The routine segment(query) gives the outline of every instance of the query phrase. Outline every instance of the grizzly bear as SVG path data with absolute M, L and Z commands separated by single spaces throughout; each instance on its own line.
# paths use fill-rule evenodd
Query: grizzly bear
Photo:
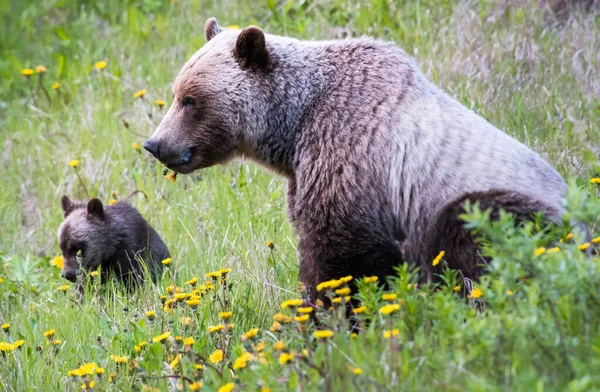
M 174 101 L 160 124 L 144 147 L 169 168 L 183 174 L 225 162 L 235 157 L 246 157 L 284 176 L 287 180 L 288 213 L 299 238 L 300 278 L 313 295 L 317 283 L 342 276 L 378 275 L 382 278 L 395 273 L 394 268 L 404 261 L 418 265 L 427 279 L 434 272 L 431 263 L 437 253 L 446 247 L 446 263 L 476 279 L 482 272 L 476 246 L 458 217 L 464 200 L 479 201 L 486 207 L 509 210 L 526 219 L 539 210 L 551 220 L 558 221 L 563 210 L 561 202 L 567 188 L 563 178 L 537 154 L 449 96 L 425 78 L 412 59 L 394 44 L 367 38 L 330 41 L 305 41 L 267 34 L 255 26 L 239 29 L 223 29 L 213 17 L 205 25 L 206 44 L 182 67 L 174 83 Z
M 72 282 L 77 281 L 80 269 L 91 271 L 101 267 L 101 279 L 104 283 L 113 272 L 123 284 L 132 287 L 141 282 L 147 271 L 153 280 L 157 280 L 161 274 L 163 265 L 161 261 L 170 257 L 167 247 L 157 233 L 133 206 L 124 200 L 105 207 L 99 199 L 94 198 L 86 202 L 74 202 L 64 195 L 61 200 L 65 219 L 59 228 L 58 235 L 64 262 L 61 276 Z M 78 252 L 81 259 L 81 266 L 78 260 Z

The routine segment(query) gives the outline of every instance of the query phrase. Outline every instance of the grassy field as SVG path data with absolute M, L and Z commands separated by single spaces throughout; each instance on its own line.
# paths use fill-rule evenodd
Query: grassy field
M 597 186 L 589 179 L 600 176 L 600 13 L 573 10 L 557 18 L 535 1 L 509 1 L 266 0 L 262 1 L 58 0 L 23 1 L 3 0 L 0 4 L 0 168 L 3 172 L 0 190 L 0 324 L 11 324 L 0 335 L 0 370 L 0 389 L 9 391 L 94 389 L 122 391 L 193 390 L 202 382 L 204 391 L 363 390 L 491 390 L 600 390 L 600 257 L 586 258 L 579 248 L 585 239 L 560 233 L 539 234 L 530 226 L 516 232 L 507 220 L 491 225 L 476 210 L 468 222 L 493 240 L 485 249 L 495 260 L 493 271 L 478 286 L 480 298 L 462 298 L 457 275 L 447 271 L 444 284 L 417 286 L 414 272 L 402 267 L 389 290 L 398 297 L 385 299 L 375 283 L 363 283 L 359 297 L 367 309 L 358 318 L 366 331 L 352 336 L 340 306 L 321 312 L 322 328 L 334 332 L 331 338 L 314 337 L 315 326 L 295 318 L 296 311 L 279 307 L 284 300 L 299 298 L 296 238 L 285 214 L 284 181 L 254 165 L 237 162 L 168 181 L 162 176 L 160 164 L 133 144 L 141 145 L 157 125 L 170 103 L 172 82 L 181 65 L 204 43 L 203 21 L 215 15 L 223 26 L 257 24 L 268 32 L 308 39 L 327 39 L 366 35 L 394 41 L 415 58 L 427 76 L 449 93 L 499 127 L 539 152 L 571 181 L 568 217 L 595 228 L 600 212 Z M 56 232 L 62 220 L 60 197 L 122 199 L 135 190 L 145 191 L 130 200 L 164 238 L 173 257 L 160 285 L 148 284 L 132 295 L 91 282 L 85 301 L 78 302 L 73 287 L 60 291 L 65 282 L 51 260 L 60 253 Z M 201 298 L 197 308 L 181 300 L 174 309 L 165 309 L 160 296 L 175 300 L 178 287 L 191 294 L 193 277 Z M 227 279 L 204 277 L 207 272 L 228 268 Z M 218 312 L 232 311 L 231 319 L 223 321 Z M 273 316 L 280 312 L 280 327 L 273 326 Z M 68 164 L 74 159 L 81 161 L 75 169 Z M 43 334 L 55 329 L 52 339 Z

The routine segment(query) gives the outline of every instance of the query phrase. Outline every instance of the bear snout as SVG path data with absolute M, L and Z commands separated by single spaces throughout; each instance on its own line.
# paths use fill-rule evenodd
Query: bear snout
M 160 161 L 160 145 L 158 141 L 158 140 L 151 138 L 144 143 L 144 148 L 149 152 L 156 158 Z
M 77 270 L 65 270 L 67 271 L 63 271 L 61 275 L 62 275 L 63 278 L 68 280 L 72 282 L 75 282 L 77 279 Z
M 193 150 L 190 148 L 179 148 L 179 146 L 172 147 L 169 143 L 162 142 L 154 138 L 149 138 L 144 145 L 144 148 L 152 154 L 155 158 L 168 167 L 174 170 L 179 169 L 183 170 L 185 165 L 189 164 L 192 160 L 193 156 Z

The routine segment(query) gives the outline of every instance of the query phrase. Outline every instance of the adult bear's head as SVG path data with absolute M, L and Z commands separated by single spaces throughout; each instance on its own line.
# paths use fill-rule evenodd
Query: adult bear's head
M 180 70 L 173 87 L 174 97 L 172 105 L 151 138 L 143 146 L 166 166 L 175 171 L 185 173 L 225 162 L 234 157 L 245 153 L 246 146 L 255 135 L 263 132 L 267 126 L 272 86 L 268 80 L 274 66 L 264 32 L 256 26 L 250 26 L 241 30 L 221 28 L 215 18 L 210 18 L 205 25 L 206 43 Z

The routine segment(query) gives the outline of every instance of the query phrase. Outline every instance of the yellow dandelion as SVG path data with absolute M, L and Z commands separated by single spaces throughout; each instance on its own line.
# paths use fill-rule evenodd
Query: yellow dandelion
M 163 342 L 171 336 L 171 333 L 167 331 L 162 334 L 159 335 L 153 338 L 153 342 Z
M 91 277 L 94 278 L 98 277 L 98 273 L 99 275 L 98 271 L 92 271 L 90 274 Z
M 129 358 L 130 357 L 124 356 L 110 355 L 110 359 L 111 359 L 117 364 L 122 364 L 127 362 Z
M 53 328 L 52 330 L 48 330 L 43 333 L 45 337 L 49 340 L 52 340 L 56 332 Z
M 275 320 L 270 328 L 271 333 L 272 332 L 276 332 L 280 331 L 282 326 L 279 322 L 276 321 Z
M 52 84 L 51 87 L 52 90 L 58 90 L 60 87 L 60 83 L 58 82 L 56 82 Z
M 293 352 L 288 353 L 282 352 L 279 358 L 279 361 L 281 365 L 284 365 L 290 362 L 294 359 L 295 355 L 295 352 L 291 351 Z
M 373 276 L 369 277 L 365 277 L 364 279 L 365 283 L 374 283 L 378 281 L 378 277 L 376 276 Z
M 437 266 L 441 261 L 445 254 L 445 252 L 443 249 L 434 259 L 432 262 L 432 266 Z
M 342 285 L 344 283 L 340 280 L 335 279 L 320 283 L 317 286 L 317 291 L 322 291 L 328 289 L 335 289 Z
M 309 314 L 313 312 L 313 308 L 309 306 L 310 307 L 301 307 L 297 308 L 297 312 L 303 314 Z
M 168 312 L 170 312 L 174 310 L 176 303 L 177 302 L 173 299 L 167 299 L 164 304 L 163 311 Z
M 112 206 L 117 203 L 117 200 L 115 199 L 111 199 L 108 204 L 110 205 L 108 206 Z
M 169 364 L 171 368 L 175 368 L 179 363 L 179 361 L 181 357 L 181 355 L 177 355 Z
M 95 386 L 95 382 L 92 380 L 88 381 L 86 381 L 83 385 L 82 383 L 81 389 L 85 390 L 89 389 L 93 389 Z
M 600 177 L 598 177 L 590 179 L 590 183 L 595 184 L 600 184 Z
M 274 349 L 278 351 L 283 351 L 285 348 L 285 343 L 282 341 L 277 341 L 274 345 Z
M 170 172 L 166 177 L 170 182 L 174 183 L 176 182 L 177 172 Z
M 107 67 L 107 62 L 105 61 L 99 61 L 94 64 L 94 68 L 97 70 L 102 70 Z
M 598 237 L 597 237 L 591 240 L 592 242 L 592 243 L 596 244 L 600 244 L 600 236 Z
M 578 246 L 578 249 L 580 250 L 584 250 L 588 249 L 591 246 L 589 242 L 587 242 L 583 244 Z
M 168 258 L 163 260 L 162 261 L 161 263 L 166 266 L 170 266 L 172 262 L 172 258 Z
M 234 388 L 235 384 L 231 382 L 224 385 L 219 388 L 218 392 L 231 392 Z
M 62 341 L 58 339 L 57 340 L 53 340 L 52 343 L 53 345 L 57 346 L 63 343 L 62 342 Z
M 193 324 L 193 319 L 190 317 L 181 317 L 180 320 L 180 324 L 184 326 L 189 326 Z
M 353 368 L 352 371 L 354 375 L 361 375 L 363 372 L 361 368 Z
M 234 370 L 241 369 L 245 368 L 247 366 L 247 362 L 251 359 L 251 354 L 248 352 L 244 352 L 243 354 L 234 361 L 233 368 Z
M 21 347 L 23 344 L 24 346 L 25 341 L 23 340 L 20 340 L 16 341 L 13 345 L 13 346 L 15 349 Z
M 536 249 L 535 248 L 534 254 L 535 256 L 539 256 L 545 253 L 546 252 L 546 248 L 545 247 L 541 247 Z
M 570 233 L 566 236 L 566 240 L 569 241 L 573 238 L 573 234 L 571 233 Z
M 63 285 L 58 288 L 58 290 L 62 292 L 66 292 L 69 288 L 69 285 Z
M 194 338 L 192 337 L 188 337 L 183 340 L 183 344 L 187 346 L 192 346 L 195 342 Z
M 196 391 L 201 389 L 203 385 L 201 382 L 197 381 L 189 385 L 189 389 L 192 391 Z
M 350 301 L 350 296 L 345 296 L 347 297 L 337 297 L 332 300 L 332 302 L 338 304 L 342 303 L 346 303 Z
M 242 335 L 242 340 L 247 340 L 255 338 L 258 334 L 259 330 L 259 328 L 254 328 L 252 329 L 251 329 Z
M 147 92 L 147 91 L 145 88 L 134 93 L 133 97 L 137 99 L 143 97 Z
M 139 143 L 135 142 L 132 144 L 132 148 L 135 150 L 140 150 L 140 147 Z
M 350 288 L 346 287 L 344 288 L 343 288 L 335 290 L 335 294 L 339 296 L 347 296 L 349 295 L 351 291 Z
M 394 336 L 398 336 L 399 335 L 399 331 L 398 329 L 394 329 L 392 330 L 385 330 L 383 334 L 384 338 L 386 338 L 388 339 Z
M 461 290 L 461 286 L 456 285 L 456 286 L 453 287 L 453 291 L 458 292 Z
M 203 370 L 204 368 L 205 367 L 201 364 L 195 364 L 194 367 L 196 370 Z
M 161 108 L 166 104 L 166 102 L 162 100 L 156 100 L 155 102 L 158 107 Z
M 483 294 L 482 290 L 478 288 L 474 288 L 469 296 L 469 298 L 480 298 L 484 295 Z
M 194 286 L 198 283 L 198 279 L 197 277 L 193 277 L 193 278 L 185 282 L 185 284 L 189 285 Z
M 355 338 L 359 335 L 358 334 L 354 332 L 350 334 L 350 335 L 351 338 Z
M 223 330 L 224 329 L 224 325 L 222 324 L 218 324 L 220 325 L 213 326 L 209 326 L 208 328 L 208 332 L 211 333 L 219 332 Z
M 1 327 L 4 332 L 9 332 L 9 330 L 11 326 L 9 323 L 3 323 Z
M 268 241 L 265 243 L 266 247 L 270 248 L 271 249 L 275 248 L 274 247 L 274 245 L 273 241 L 269 241 L 271 240 Z
M 223 359 L 223 351 L 220 349 L 218 349 L 214 351 L 214 353 L 209 356 L 209 360 L 213 363 L 218 363 L 222 361 Z
M 3 283 L 4 281 L 4 279 L 0 277 L 0 283 Z
M 153 320 L 155 317 L 155 312 L 153 311 L 146 311 L 145 313 L 146 317 L 150 320 Z
M 227 312 L 219 312 L 218 317 L 223 320 L 227 320 L 231 318 L 232 316 L 232 312 L 231 311 Z
M 330 330 L 321 330 L 313 332 L 314 337 L 320 339 L 326 339 L 332 337 L 334 334 L 334 332 Z
M 398 304 L 387 304 L 389 305 L 385 305 L 379 309 L 379 312 L 383 315 L 388 315 L 400 309 L 400 305 Z
M 353 312 L 356 314 L 361 314 L 365 312 L 366 310 L 366 306 L 359 306 L 361 307 L 357 307 L 353 309 Z
M 506 294 L 509 296 L 513 296 L 514 294 L 515 293 L 511 290 L 507 290 Z
M 291 317 L 283 314 L 282 313 L 278 313 L 274 315 L 273 318 L 276 322 L 284 323 L 288 323 L 292 321 Z
M 189 306 L 193 309 L 196 309 L 198 306 L 200 302 L 200 300 L 195 298 L 193 299 L 187 300 L 186 303 Z
M 281 304 L 281 308 L 283 309 L 290 308 L 294 308 L 299 306 L 302 305 L 303 301 L 304 300 L 298 299 L 293 299 L 285 301 Z
M 42 65 L 38 65 L 35 69 L 36 73 L 45 73 L 47 69 L 46 68 L 46 67 Z
M 560 252 L 558 251 L 562 250 L 558 247 L 554 247 L 549 249 L 545 252 L 549 254 Z
M 74 159 L 69 162 L 69 166 L 75 168 L 79 166 L 80 162 L 79 160 L 75 159 Z
M 392 301 L 396 299 L 397 298 L 397 294 L 393 293 L 387 293 L 389 294 L 384 294 L 382 295 L 382 299 L 385 301 Z
M 33 69 L 22 69 L 21 72 L 21 74 L 27 77 L 32 76 L 34 73 L 35 75 L 35 70 Z
M 300 323 L 304 323 L 308 321 L 310 316 L 307 314 L 303 314 L 305 315 L 295 317 L 295 320 Z

